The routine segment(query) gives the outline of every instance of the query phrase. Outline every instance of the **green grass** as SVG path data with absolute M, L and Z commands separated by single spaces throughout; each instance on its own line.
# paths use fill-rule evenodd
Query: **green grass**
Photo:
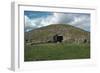
M 79 59 L 90 58 L 90 45 L 88 44 L 78 44 L 72 43 L 74 44 L 62 43 L 46 43 L 44 44 L 40 44 L 32 45 L 28 45 L 26 46 L 25 44 L 24 56 L 24 60 L 27 61 L 35 61 L 50 60 L 56 60 L 71 59 Z

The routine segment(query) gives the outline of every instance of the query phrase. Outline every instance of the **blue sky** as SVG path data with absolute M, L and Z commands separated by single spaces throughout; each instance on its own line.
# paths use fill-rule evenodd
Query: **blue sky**
M 47 26 L 53 24 L 68 24 L 74 26 L 78 28 L 80 28 L 87 31 L 90 31 L 90 14 L 80 13 L 62 13 L 50 12 L 46 12 L 32 11 L 24 11 L 25 26 L 25 31 L 27 31 L 31 30 L 45 26 Z
M 52 15 L 52 13 L 50 12 L 45 12 L 33 11 L 25 11 L 24 14 L 25 15 L 29 17 L 30 19 L 43 17 L 44 18 L 50 15 Z

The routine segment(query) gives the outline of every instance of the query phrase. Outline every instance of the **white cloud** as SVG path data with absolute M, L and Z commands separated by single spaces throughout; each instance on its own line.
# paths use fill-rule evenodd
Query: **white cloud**
M 48 16 L 44 18 L 45 17 L 35 18 L 31 19 L 26 16 L 25 17 L 25 27 L 26 29 L 25 30 L 37 28 L 45 26 L 52 24 L 61 24 L 59 23 L 64 24 L 69 24 L 76 27 L 89 31 L 90 29 L 90 16 L 87 14 L 79 14 L 65 13 L 67 14 L 63 13 L 53 13 L 52 15 L 48 15 Z
M 74 21 L 70 22 L 70 24 L 76 27 L 83 29 L 87 31 L 90 31 L 90 16 L 88 15 L 79 15 L 78 17 L 74 17 Z
M 25 17 L 25 31 L 27 31 L 33 29 L 33 24 L 32 26 L 31 21 L 26 15 Z

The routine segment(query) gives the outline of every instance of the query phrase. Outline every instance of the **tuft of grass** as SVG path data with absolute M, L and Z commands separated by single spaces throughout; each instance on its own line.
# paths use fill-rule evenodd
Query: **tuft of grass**
M 24 61 L 35 61 L 50 60 L 56 60 L 71 59 L 79 59 L 90 58 L 90 45 L 87 43 L 79 44 L 71 43 L 73 44 L 69 43 L 44 43 L 46 44 L 41 44 L 29 45 L 25 45 L 24 56 Z

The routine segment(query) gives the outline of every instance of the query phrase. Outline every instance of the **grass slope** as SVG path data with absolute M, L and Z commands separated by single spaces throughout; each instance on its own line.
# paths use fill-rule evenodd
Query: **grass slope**
M 32 43 L 42 41 L 43 42 L 47 42 L 48 40 L 52 40 L 52 38 L 55 34 L 62 35 L 63 35 L 64 39 L 64 41 L 69 41 L 70 42 L 72 40 L 77 39 L 75 40 L 81 39 L 85 39 L 86 38 L 89 42 L 90 38 L 90 33 L 81 29 L 74 27 L 70 25 L 60 24 L 51 24 L 53 25 L 46 26 L 41 28 L 35 29 L 29 32 L 25 32 L 25 39 L 27 39 L 29 41 L 34 42 Z

